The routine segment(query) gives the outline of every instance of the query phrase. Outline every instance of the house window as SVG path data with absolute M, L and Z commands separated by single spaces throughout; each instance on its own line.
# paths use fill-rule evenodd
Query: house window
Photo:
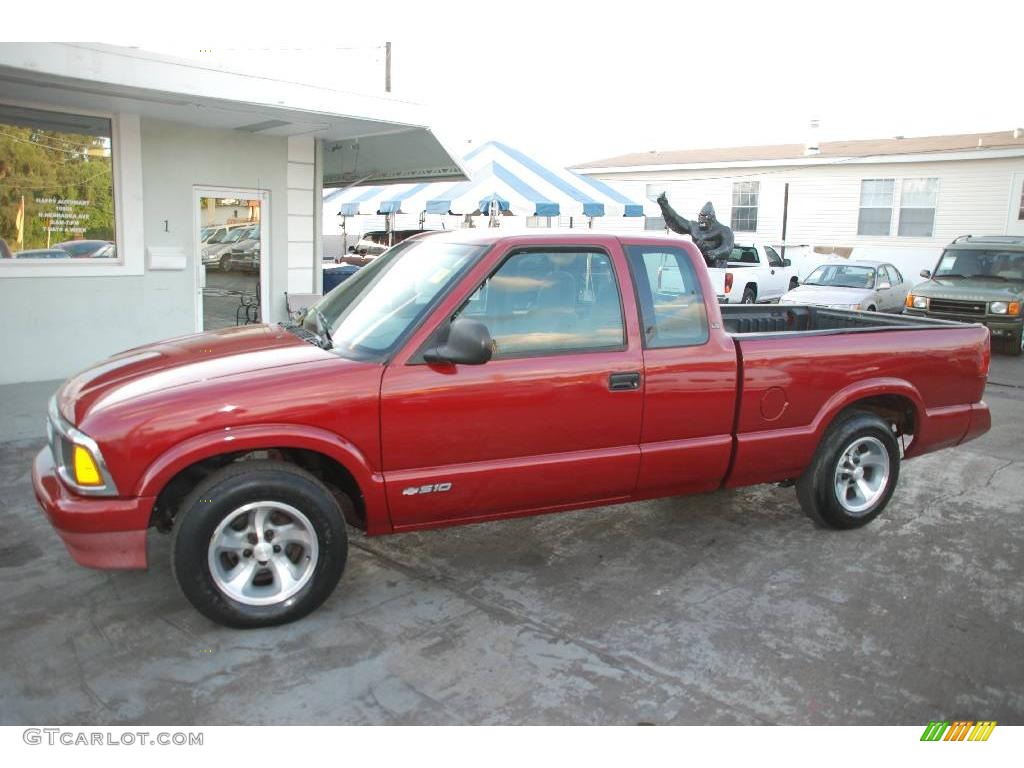
M 894 179 L 864 179 L 861 183 L 860 205 L 857 234 L 861 236 L 889 236 L 891 227 L 894 187 Z
M 732 193 L 732 205 L 731 226 L 733 230 L 738 231 L 754 232 L 757 228 L 757 221 L 759 190 L 759 181 L 745 181 L 741 182 L 734 182 Z
M 665 181 L 660 183 L 649 183 L 645 185 L 645 196 L 650 200 L 655 200 L 663 193 L 667 195 L 668 190 Z
M 526 226 L 532 228 L 547 228 L 551 226 L 551 217 L 541 216 L 529 216 L 526 220 Z
M 898 235 L 910 237 L 932 237 L 938 188 L 938 178 L 921 178 L 919 179 L 904 179 L 901 186 L 900 209 Z
M 108 118 L 0 105 L 0 262 L 54 266 L 73 264 L 121 264 L 115 244 L 115 220 L 112 157 L 112 124 Z

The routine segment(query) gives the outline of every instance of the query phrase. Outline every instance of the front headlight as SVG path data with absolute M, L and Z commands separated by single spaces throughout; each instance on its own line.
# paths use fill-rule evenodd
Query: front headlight
M 50 402 L 48 416 L 47 435 L 58 475 L 67 487 L 78 494 L 96 496 L 118 496 L 118 490 L 106 465 L 99 447 L 95 441 L 65 420 L 60 414 L 54 397 Z
M 928 297 L 911 295 L 910 300 L 910 304 L 913 308 L 927 310 L 929 307 L 929 301 Z
M 1008 310 L 1008 302 L 996 301 L 998 302 L 990 302 L 989 309 L 992 314 L 1007 314 Z

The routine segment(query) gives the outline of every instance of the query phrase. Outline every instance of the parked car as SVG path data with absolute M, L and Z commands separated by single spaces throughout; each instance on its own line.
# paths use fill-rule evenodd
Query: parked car
M 202 228 L 200 235 L 200 239 L 202 243 L 221 243 L 228 233 L 235 229 L 252 226 L 252 222 L 243 222 L 241 223 L 236 223 L 217 225 L 210 225 Z
M 920 274 L 927 280 L 915 286 L 906 300 L 905 314 L 982 323 L 990 329 L 993 336 L 1010 355 L 1021 355 L 1024 347 L 1024 237 L 1001 236 L 960 237 L 944 249 L 934 271 L 924 270 Z
M 12 254 L 13 258 L 20 259 L 66 259 L 71 257 L 69 252 L 60 248 L 50 248 L 46 249 L 33 249 L 15 252 Z
M 780 304 L 812 305 L 843 309 L 900 313 L 903 309 L 910 286 L 898 269 L 891 264 L 873 261 L 852 261 L 841 259 L 821 265 L 811 272 L 799 286 L 787 292 L 781 299 Z
M 205 268 L 216 267 L 224 271 L 230 270 L 230 251 L 238 244 L 244 241 L 253 239 L 254 235 L 258 241 L 259 224 L 253 224 L 243 227 L 237 227 L 225 233 L 222 239 L 216 241 L 212 240 L 202 247 L 201 256 Z
M 756 243 L 735 246 L 726 268 L 710 268 L 709 273 L 719 302 L 725 304 L 750 304 L 777 301 L 788 291 L 798 284 L 797 270 L 789 259 L 783 259 L 773 247 Z
M 115 255 L 113 249 L 114 244 L 112 242 L 103 240 L 72 240 L 56 244 L 54 247 L 66 251 L 74 258 L 110 258 Z
M 839 529 L 863 526 L 885 509 L 897 484 L 902 461 L 976 438 L 991 427 L 983 395 L 989 363 L 989 331 L 980 325 L 799 306 L 719 306 L 704 260 L 693 244 L 676 238 L 600 233 L 505 235 L 492 229 L 420 237 L 391 249 L 308 309 L 300 326 L 246 326 L 184 337 L 127 351 L 73 377 L 60 388 L 48 407 L 48 446 L 36 456 L 32 473 L 36 497 L 77 562 L 97 568 L 146 568 L 148 529 L 171 533 L 173 571 L 188 601 L 212 620 L 240 628 L 295 620 L 322 604 L 342 576 L 348 548 L 345 520 L 374 535 L 765 483 L 796 483 L 798 504 L 818 523 Z M 675 259 L 674 278 L 663 281 L 666 254 Z
M 223 271 L 234 270 L 260 271 L 260 253 L 261 249 L 260 230 L 258 226 L 248 229 L 243 237 L 232 245 L 226 257 L 222 254 L 219 266 Z

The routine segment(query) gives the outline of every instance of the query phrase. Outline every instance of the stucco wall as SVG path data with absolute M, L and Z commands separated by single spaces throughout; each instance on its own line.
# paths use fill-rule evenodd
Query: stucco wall
M 266 189 L 270 196 L 270 300 L 263 299 L 271 321 L 284 318 L 288 276 L 287 201 L 287 139 L 145 119 L 140 120 L 143 221 L 123 221 L 125 231 L 142 226 L 145 246 L 174 246 L 182 248 L 189 258 L 185 271 L 151 271 L 147 267 L 143 275 L 83 276 L 0 277 L 0 384 L 63 378 L 111 354 L 135 346 L 194 331 L 196 314 L 195 261 L 193 242 L 193 187 L 199 185 Z M 132 169 L 119 168 L 117 175 Z

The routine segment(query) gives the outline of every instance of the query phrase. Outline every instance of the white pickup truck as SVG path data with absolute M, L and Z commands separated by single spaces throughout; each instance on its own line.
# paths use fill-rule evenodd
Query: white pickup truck
M 712 284 L 715 288 L 719 303 L 734 304 L 740 303 L 747 304 L 776 302 L 788 291 L 796 287 L 799 283 L 797 269 L 789 259 L 783 259 L 773 247 L 755 243 L 735 246 L 726 268 L 708 268 Z

